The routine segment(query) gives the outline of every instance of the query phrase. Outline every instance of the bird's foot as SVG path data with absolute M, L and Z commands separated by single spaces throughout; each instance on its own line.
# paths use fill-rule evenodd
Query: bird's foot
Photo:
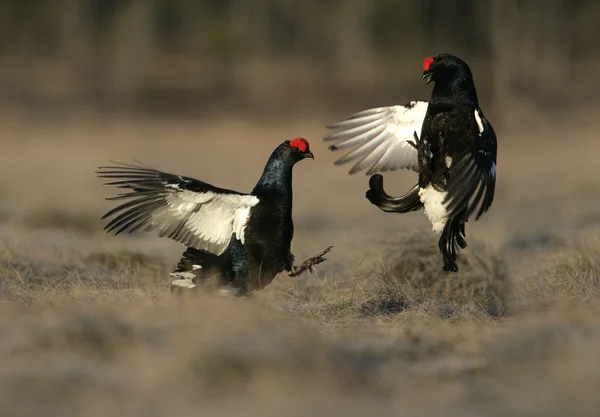
M 407 143 L 413 147 L 414 149 L 418 150 L 418 144 L 420 141 L 416 131 L 414 131 L 413 134 L 413 136 L 415 140 L 414 142 L 409 140 L 407 140 Z
M 327 258 L 322 257 L 326 254 L 334 247 L 330 246 L 315 256 L 310 258 L 299 265 L 292 265 L 289 275 L 291 277 L 295 277 L 299 275 L 308 269 L 312 274 L 313 272 L 312 267 L 317 264 L 324 262 Z

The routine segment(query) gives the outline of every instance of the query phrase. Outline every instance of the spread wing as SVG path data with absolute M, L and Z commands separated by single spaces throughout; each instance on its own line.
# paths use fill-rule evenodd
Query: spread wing
M 475 221 L 490 208 L 494 198 L 496 177 L 497 138 L 492 126 L 479 109 L 474 110 L 474 116 L 478 131 L 478 135 L 469 150 L 451 163 L 448 182 L 446 186 L 447 196 L 445 202 L 449 217 L 454 216 L 467 206 L 466 219 L 476 213 Z
M 408 141 L 414 142 L 414 135 L 415 131 L 419 136 L 428 105 L 426 101 L 412 101 L 404 105 L 399 105 L 369 109 L 352 115 L 340 122 L 327 126 L 328 129 L 337 130 L 323 138 L 324 141 L 338 141 L 328 148 L 332 151 L 339 151 L 354 148 L 336 161 L 335 165 L 341 165 L 350 162 L 356 162 L 349 172 L 351 174 L 367 169 L 366 175 L 401 169 L 418 170 L 417 150 Z
M 255 196 L 219 188 L 192 178 L 171 174 L 140 166 L 125 164 L 117 164 L 117 166 L 99 167 L 98 177 L 116 179 L 105 185 L 115 185 L 120 188 L 133 190 L 107 199 L 112 200 L 131 199 L 105 214 L 101 219 L 116 216 L 103 228 L 109 232 L 116 230 L 115 235 L 125 231 L 131 233 L 137 230 L 148 231 L 158 231 L 160 237 L 167 237 L 185 245 L 219 255 L 225 251 L 234 235 L 243 243 L 246 224 L 250 215 L 250 209 L 260 201 Z

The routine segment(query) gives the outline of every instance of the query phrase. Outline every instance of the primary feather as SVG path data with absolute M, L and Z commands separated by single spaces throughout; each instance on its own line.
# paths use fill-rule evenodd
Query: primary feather
M 409 142 L 414 140 L 414 133 L 420 134 L 428 103 L 424 101 L 413 101 L 403 105 L 399 105 L 369 109 L 357 113 L 337 123 L 332 124 L 326 127 L 336 131 L 324 137 L 324 141 L 338 141 L 328 149 L 338 151 L 355 148 L 335 161 L 336 166 L 351 162 L 356 162 L 349 172 L 351 174 L 366 170 L 366 175 L 401 169 L 407 169 L 418 171 L 417 151 Z

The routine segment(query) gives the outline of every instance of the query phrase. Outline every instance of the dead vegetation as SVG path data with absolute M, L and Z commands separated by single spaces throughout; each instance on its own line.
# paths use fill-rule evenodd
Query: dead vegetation
M 326 412 L 336 415 L 435 415 L 462 416 L 487 414 L 487 409 L 503 415 L 517 408 L 527 415 L 589 415 L 576 410 L 594 409 L 597 404 L 592 390 L 600 374 L 594 358 L 600 345 L 597 298 L 586 305 L 563 298 L 564 290 L 556 291 L 551 310 L 520 311 L 499 321 L 468 305 L 471 298 L 486 297 L 479 284 L 497 276 L 487 275 L 499 261 L 493 254 L 484 266 L 465 266 L 466 276 L 475 283 L 441 291 L 428 276 L 426 266 L 401 262 L 380 278 L 356 277 L 353 287 L 362 285 L 364 289 L 349 299 L 349 282 L 342 288 L 323 284 L 319 290 L 324 306 L 308 297 L 293 298 L 293 291 L 267 290 L 250 299 L 235 300 L 200 294 L 188 297 L 172 297 L 159 283 L 151 284 L 143 272 L 129 276 L 129 287 L 97 280 L 63 281 L 61 293 L 48 290 L 51 281 L 61 282 L 68 272 L 47 277 L 45 284 L 21 288 L 34 300 L 29 304 L 5 291 L 0 306 L 0 375 L 0 405 L 12 415 L 169 415 L 232 415 L 244 410 L 249 415 L 302 415 Z M 600 256 L 598 248 L 585 247 L 586 253 L 576 252 L 570 262 L 577 266 L 585 256 Z M 591 282 L 585 279 L 570 283 L 572 294 L 587 293 Z M 440 308 L 451 301 L 458 307 L 454 314 L 442 315 L 432 307 L 438 302 Z M 8 277 L 9 288 L 17 286 L 14 275 Z M 120 268 L 112 271 L 118 277 Z
M 461 309 L 465 309 L 473 314 L 486 314 L 492 316 L 503 316 L 507 313 L 510 285 L 505 259 L 502 254 L 471 241 L 471 246 L 475 249 L 460 254 L 460 274 L 448 274 L 440 269 L 440 257 L 435 240 L 415 235 L 402 242 L 391 242 L 387 245 L 389 252 L 381 261 L 375 271 L 375 276 L 380 282 L 379 294 L 384 304 L 395 306 L 403 304 L 411 308 L 421 308 L 441 316 L 451 316 Z

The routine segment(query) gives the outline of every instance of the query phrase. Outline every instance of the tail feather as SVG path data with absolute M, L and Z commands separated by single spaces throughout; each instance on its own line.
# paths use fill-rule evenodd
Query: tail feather
M 466 238 L 465 223 L 463 220 L 460 224 L 459 229 L 459 233 L 456 235 L 457 243 L 461 249 L 465 249 L 467 246 Z
M 463 212 L 449 220 L 446 224 L 443 230 L 438 243 L 442 258 L 444 271 L 454 272 L 458 272 L 458 266 L 456 262 L 458 248 L 464 249 L 467 245 L 466 238 L 464 216 L 465 212 Z
M 381 174 L 376 174 L 371 177 L 369 183 L 369 189 L 366 193 L 366 198 L 373 204 L 378 207 L 383 211 L 387 212 L 406 213 L 419 210 L 423 207 L 418 194 L 419 190 L 418 184 L 412 187 L 410 191 L 403 195 L 398 197 L 393 197 L 386 193 L 383 187 L 383 178 Z
M 183 254 L 174 271 L 170 275 L 171 278 L 195 281 L 198 277 L 205 277 L 207 273 L 215 268 L 219 268 L 221 258 L 218 256 L 208 252 L 190 247 L 189 246 Z

